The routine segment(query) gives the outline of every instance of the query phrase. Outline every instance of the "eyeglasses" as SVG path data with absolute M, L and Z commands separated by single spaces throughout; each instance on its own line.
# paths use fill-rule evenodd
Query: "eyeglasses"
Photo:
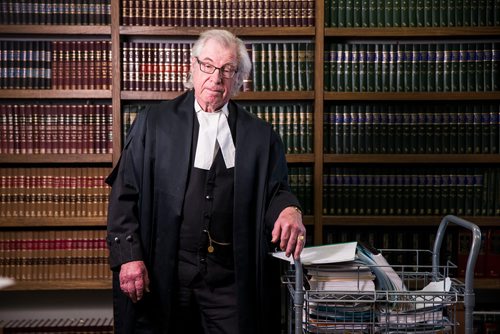
M 220 68 L 210 64 L 200 61 L 196 56 L 196 59 L 200 67 L 200 70 L 205 73 L 210 74 L 214 74 L 215 70 L 219 70 L 219 73 L 225 78 L 230 79 L 234 77 L 235 73 L 237 73 L 237 69 L 236 69 L 231 65 L 228 64 L 221 67 Z

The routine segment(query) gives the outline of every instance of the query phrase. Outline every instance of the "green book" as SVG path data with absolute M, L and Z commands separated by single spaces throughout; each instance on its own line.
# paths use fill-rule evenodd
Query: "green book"
M 354 4 L 356 0 L 345 0 L 345 27 L 354 27 Z
M 306 57 L 305 62 L 306 60 L 306 90 L 311 92 L 314 88 L 314 55 L 315 57 L 314 43 L 310 42 L 306 42 L 305 45 L 306 50 L 305 55 Z
M 337 67 L 339 63 L 339 45 L 338 43 L 334 43 L 329 45 L 330 49 L 330 56 L 329 61 L 330 59 L 329 74 L 330 72 L 329 79 L 329 91 L 339 91 L 337 72 L 338 72 L 338 68 Z
M 409 144 L 410 150 L 409 154 L 417 154 L 418 152 L 418 138 L 419 134 L 418 117 L 417 109 L 412 107 L 412 111 L 410 115 L 410 131 L 409 129 L 410 137 L 410 146 Z
M 299 87 L 298 88 L 299 91 L 306 91 L 307 89 L 307 75 L 308 71 L 307 66 L 307 43 L 302 42 L 298 42 L 298 55 L 297 60 L 299 73 L 298 80 Z
M 426 27 L 431 27 L 432 25 L 433 4 L 433 2 L 435 0 L 424 0 L 424 19 L 423 26 Z
M 362 9 L 362 0 L 358 0 L 354 0 L 353 9 L 353 20 L 352 18 L 353 23 L 353 27 L 357 28 L 362 27 L 363 22 L 362 19 L 363 10 Z
M 484 43 L 484 91 L 488 91 L 488 92 L 492 90 L 493 66 L 493 54 L 492 43 Z
M 442 179 L 441 175 L 433 175 L 432 185 L 433 189 L 433 198 L 432 202 L 433 208 L 432 214 L 435 215 L 442 215 L 444 214 L 442 210 L 443 209 L 442 196 Z
M 350 107 L 350 151 L 351 154 L 358 154 L 359 152 L 359 121 L 358 117 L 357 106 L 351 104 L 349 107 Z
M 410 11 L 410 3 L 414 1 L 410 0 L 400 0 L 400 7 L 399 7 L 401 22 L 401 27 L 410 27 L 410 20 L 411 20 L 410 16 L 413 11 Z
M 482 133 L 482 117 L 479 105 L 473 105 L 472 107 L 473 121 L 473 153 L 478 154 L 483 153 L 482 150 L 482 138 L 483 140 Z
M 450 154 L 456 154 L 460 152 L 459 147 L 458 130 L 459 116 L 459 112 L 455 106 L 454 110 L 450 110 L 450 119 L 449 123 L 450 131 L 450 139 L 449 143 L 450 149 Z
M 425 153 L 429 154 L 433 154 L 434 153 L 435 141 L 434 137 L 435 129 L 435 125 L 434 114 L 431 112 L 427 111 L 425 114 Z
M 426 139 L 427 121 L 426 112 L 422 111 L 418 111 L 418 135 L 419 133 L 417 140 L 418 140 L 417 145 L 418 150 L 417 153 L 420 154 L 425 154 L 426 152 Z
M 443 91 L 446 92 L 451 92 L 452 90 L 452 68 L 453 64 L 452 59 L 452 44 L 446 44 L 444 45 L 443 54 Z
M 441 23 L 441 8 L 443 1 L 445 4 L 446 0 L 432 0 L 431 19 L 431 26 L 435 27 L 439 27 Z
M 402 0 L 391 0 L 393 1 L 392 16 L 392 23 L 393 27 L 399 27 L 403 26 L 402 23 L 401 11 L 402 7 Z
M 353 83 L 352 77 L 353 69 L 353 63 L 355 51 L 352 49 L 354 49 L 356 44 L 344 44 L 344 87 L 343 91 L 350 92 L 352 91 Z
M 261 74 L 260 72 L 261 90 L 264 91 L 269 91 L 271 87 L 270 76 L 270 64 L 272 60 L 272 59 L 269 58 L 270 52 L 269 54 L 269 50 L 271 47 L 270 43 L 262 43 L 261 60 Z
M 349 0 L 336 0 L 337 4 L 338 2 L 337 11 L 337 16 L 336 14 L 337 22 L 338 22 L 337 25 L 339 28 L 345 28 L 346 26 L 346 15 L 347 1 Z
M 377 12 L 378 14 L 378 1 L 376 0 L 369 0 L 368 15 L 368 26 L 372 28 L 377 27 L 378 27 Z
M 467 80 L 466 78 L 467 83 L 465 89 L 465 91 L 471 92 L 475 92 L 477 87 L 476 84 L 476 79 L 477 75 L 476 71 L 477 57 L 477 44 L 473 43 L 468 43 L 470 44 L 465 44 L 467 48 L 467 53 L 466 51 L 467 57 L 466 59 L 467 63 Z
M 471 105 L 466 105 L 465 120 L 465 152 L 466 154 L 470 154 L 474 153 L 475 149 L 474 148 L 474 139 L 475 135 L 474 130 L 474 117 L 473 106 Z
M 405 83 L 406 76 L 405 71 L 407 67 L 406 50 L 404 44 L 396 44 L 395 46 L 396 52 L 395 57 L 396 55 L 395 64 L 396 69 L 393 75 L 395 78 L 395 83 L 393 84 L 394 92 L 404 92 L 406 88 Z
M 344 106 L 339 105 L 335 105 L 335 153 L 338 154 L 343 154 L 344 152 L 344 128 L 343 130 L 344 122 L 343 117 L 344 113 L 343 112 L 343 108 Z
M 367 91 L 370 92 L 375 92 L 376 90 L 376 76 L 377 58 L 377 54 L 375 50 L 375 45 L 373 44 L 364 44 L 364 48 L 365 46 L 367 50 L 367 59 L 366 57 L 367 65 L 367 74 L 366 72 L 367 80 Z
M 333 122 L 331 118 L 332 115 L 330 111 L 327 111 L 327 108 L 325 107 L 323 118 L 323 153 L 327 154 L 332 153 L 334 153 L 332 149 L 332 141 L 333 137 L 332 134 L 333 126 Z
M 485 75 L 485 44 L 483 43 L 477 43 L 475 44 L 476 48 L 475 71 L 476 75 L 475 80 L 475 91 L 476 91 L 480 92 L 485 91 L 485 78 L 490 76 L 489 75 Z
M 443 114 L 441 111 L 441 109 L 436 106 L 433 106 L 433 130 L 432 149 L 432 153 L 435 154 L 439 154 L 443 153 L 442 149 L 443 135 L 442 129 L 443 121 Z
M 387 4 L 385 0 L 377 0 L 377 6 L 376 13 L 377 17 L 376 19 L 378 28 L 379 27 L 385 27 L 386 25 L 386 21 L 385 16 L 386 12 Z
M 432 43 L 428 45 L 428 54 L 427 77 L 427 87 L 426 91 L 431 92 L 436 92 L 437 90 L 436 84 L 437 74 L 437 45 Z
M 272 73 L 272 77 L 274 78 L 275 84 L 273 85 L 277 91 L 285 91 L 285 70 L 284 51 L 283 51 L 285 43 L 274 43 L 274 73 Z
M 343 115 L 342 122 L 343 120 L 342 133 L 343 148 L 342 150 L 343 154 L 348 154 L 352 153 L 351 150 L 351 137 L 352 139 L 351 128 L 352 124 L 351 120 L 351 116 L 349 108 L 349 106 L 345 105 L 343 107 Z
M 372 149 L 374 154 L 378 154 L 382 152 L 380 152 L 381 145 L 380 141 L 381 137 L 381 119 L 380 106 L 376 104 L 373 108 L 372 121 Z
M 332 2 L 336 0 L 324 0 L 324 23 L 325 27 L 336 27 L 333 25 L 332 18 L 332 12 L 333 6 Z
M 292 81 L 292 72 L 291 49 L 291 43 L 283 43 L 282 45 L 283 51 L 282 49 L 283 75 L 283 90 L 286 91 L 291 91 L 293 90 Z
M 393 17 L 394 1 L 396 0 L 385 0 L 384 3 L 384 27 L 392 27 L 394 26 Z
M 460 91 L 461 85 L 461 64 L 462 66 L 461 57 L 462 54 L 460 50 L 461 45 L 457 43 L 448 44 L 451 49 L 451 63 L 452 61 L 451 69 L 451 91 L 456 92 Z
M 345 72 L 347 60 L 347 56 L 349 52 L 347 44 L 338 44 L 338 48 L 337 75 L 337 79 L 338 91 L 341 92 L 345 92 L 346 90 L 345 79 Z
M 289 46 L 290 46 L 290 50 L 289 54 L 290 56 L 291 72 L 290 78 L 291 76 L 291 85 L 292 91 L 296 91 L 299 90 L 299 78 L 298 80 L 299 74 L 298 52 L 298 43 L 290 43 Z
M 486 8 L 485 12 L 486 20 L 485 25 L 488 26 L 494 26 L 495 24 L 495 9 L 499 11 L 498 6 L 496 0 L 486 0 Z
M 370 6 L 371 0 L 361 0 L 360 19 L 360 27 L 361 27 L 365 28 L 370 27 L 370 19 L 371 10 Z
M 411 152 L 410 148 L 411 146 L 411 113 L 409 112 L 403 112 L 402 115 L 402 135 L 401 133 L 402 139 L 401 143 L 402 148 L 401 153 L 406 154 L 410 154 Z
M 417 4 L 416 8 L 417 26 L 418 27 L 425 27 L 425 1 L 427 0 L 416 0 Z
M 429 45 L 427 44 L 420 44 L 419 63 L 420 73 L 420 77 L 419 81 L 420 85 L 419 90 L 421 92 L 427 92 L 428 90 L 429 70 L 428 72 L 429 60 Z
M 394 146 L 393 146 L 395 138 L 394 137 L 394 113 L 391 105 L 385 105 L 381 108 L 384 109 L 381 113 L 376 113 L 377 118 L 379 119 L 379 123 L 378 127 L 379 131 L 378 141 L 378 153 L 383 154 L 390 154 L 394 153 Z
M 367 45 L 363 43 L 364 44 L 358 44 L 358 48 L 359 58 L 358 63 L 359 61 L 359 74 L 358 76 L 359 78 L 357 86 L 360 87 L 358 91 L 363 92 L 367 92 L 368 90 L 368 56 Z
M 448 27 L 449 25 L 449 11 L 451 6 L 453 6 L 454 5 L 450 3 L 454 0 L 442 0 L 437 3 L 439 10 L 439 26 L 444 27 Z
M 383 48 L 384 44 L 376 44 L 374 45 L 375 57 L 375 73 L 374 77 L 375 81 L 375 92 L 383 92 L 383 79 L 384 73 L 383 68 L 384 70 L 383 53 Z
M 313 153 L 314 133 L 314 122 L 313 105 L 309 103 L 307 104 L 306 105 L 306 122 L 307 126 L 306 149 L 306 153 Z
M 456 152 L 460 154 L 464 154 L 467 152 L 466 145 L 466 121 L 467 123 L 465 107 L 464 105 L 459 112 L 458 114 L 457 127 L 457 144 L 458 152 Z
M 272 91 L 276 91 L 278 87 L 277 86 L 277 80 L 278 72 L 276 56 L 275 50 L 279 43 L 266 43 L 266 53 L 265 57 L 267 65 L 265 65 L 267 70 L 265 71 L 266 75 L 266 79 L 264 81 L 267 85 L 267 90 Z
M 415 92 L 419 92 L 421 87 L 420 84 L 420 67 L 421 61 L 420 48 L 420 44 L 409 44 L 412 50 L 411 63 L 412 63 L 411 76 L 411 90 Z
M 445 49 L 446 45 L 441 43 L 436 45 L 436 59 L 435 80 L 436 80 L 435 85 L 435 90 L 433 91 L 439 92 L 443 92 L 445 89 L 445 82 L 444 84 L 445 79 L 444 74 L 445 76 Z
M 491 148 L 491 140 L 490 142 L 491 134 L 491 127 L 490 114 L 487 109 L 489 107 L 486 105 L 482 105 L 477 107 L 480 109 L 481 125 L 481 148 L 480 153 L 485 154 L 487 154 L 492 153 Z
M 373 106 L 369 104 L 367 106 L 366 104 L 365 125 L 365 133 L 364 131 L 365 136 L 364 140 L 365 146 L 365 150 L 367 154 L 371 154 L 374 153 L 373 150 Z
M 365 154 L 366 152 L 366 105 L 356 105 L 356 106 L 358 113 L 358 153 L 361 154 Z
M 387 212 L 384 214 L 391 215 L 396 215 L 397 213 L 397 209 L 400 205 L 397 200 L 396 194 L 397 190 L 396 176 L 394 175 L 391 175 L 387 176 Z
M 360 54 L 358 50 L 359 46 L 358 44 L 352 44 L 351 46 L 350 59 L 351 57 L 350 74 L 350 81 L 351 91 L 355 92 L 359 92 L 360 90 Z M 347 77 L 348 73 L 346 73 Z
M 500 128 L 499 130 L 500 125 L 499 121 L 500 111 L 500 106 L 493 104 L 489 104 L 490 124 L 490 151 L 492 154 L 496 154 L 500 153 L 499 147 L 500 141 Z
M 493 44 L 492 51 L 492 68 L 491 72 L 492 80 L 491 79 L 492 85 L 492 91 L 499 91 L 500 89 L 500 42 L 495 42 L 491 44 Z
M 447 154 L 451 153 L 450 148 L 450 121 L 451 123 L 450 113 L 448 111 L 441 113 L 441 143 L 437 145 L 441 148 L 441 153 L 446 154 Z
M 474 26 L 475 27 L 479 26 L 479 7 L 480 1 L 478 0 L 469 0 L 468 3 L 470 3 L 470 26 Z
M 392 44 L 385 43 L 381 45 L 382 47 L 381 54 L 382 52 L 382 70 L 381 74 L 382 80 L 382 92 L 389 92 L 391 87 L 390 88 L 391 70 L 391 50 Z
M 331 49 L 332 45 L 330 44 L 325 44 L 324 48 L 323 59 L 323 90 L 326 91 L 332 91 L 331 74 L 332 51 Z
M 252 46 L 252 55 L 253 71 L 252 70 L 253 78 L 254 91 L 261 91 L 262 89 L 262 54 L 263 44 L 261 43 L 253 43 Z

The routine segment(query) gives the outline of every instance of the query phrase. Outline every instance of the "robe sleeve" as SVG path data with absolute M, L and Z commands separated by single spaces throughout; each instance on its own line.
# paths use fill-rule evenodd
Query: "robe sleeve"
M 112 270 L 118 270 L 123 263 L 139 260 L 143 260 L 143 256 L 139 234 L 139 206 L 141 187 L 142 172 L 144 156 L 144 137 L 146 125 L 147 111 L 139 113 L 129 132 L 125 145 L 118 163 L 106 180 L 106 182 L 112 187 L 109 198 L 107 226 L 107 242 L 109 250 L 109 262 Z
M 265 217 L 266 226 L 272 229 L 276 220 L 283 209 L 290 206 L 295 206 L 301 209 L 300 204 L 296 196 L 291 192 L 288 181 L 288 169 L 285 155 L 283 145 L 278 135 L 273 131 L 271 138 L 271 143 L 268 187 L 270 196 L 268 199 L 268 204 Z

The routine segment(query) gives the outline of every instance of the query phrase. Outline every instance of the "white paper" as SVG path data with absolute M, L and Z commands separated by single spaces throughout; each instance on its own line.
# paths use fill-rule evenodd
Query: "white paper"
M 356 260 L 355 259 L 356 253 L 357 242 L 349 242 L 345 243 L 341 243 L 321 246 L 307 247 L 303 249 L 300 258 L 302 264 L 305 265 L 317 264 L 336 263 Z M 287 261 L 293 264 L 293 256 L 286 257 L 285 252 L 276 252 L 271 255 L 277 258 Z

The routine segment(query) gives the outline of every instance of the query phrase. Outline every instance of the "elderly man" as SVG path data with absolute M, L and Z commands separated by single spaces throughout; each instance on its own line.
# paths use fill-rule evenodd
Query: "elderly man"
M 276 333 L 279 320 L 279 298 L 269 299 L 276 294 L 276 263 L 268 257 L 272 247 L 278 246 L 288 254 L 298 257 L 304 246 L 305 230 L 298 201 L 289 190 L 286 161 L 282 143 L 270 125 L 252 115 L 230 100 L 238 91 L 250 72 L 251 63 L 244 44 L 241 40 L 225 30 L 211 30 L 203 33 L 193 46 L 190 77 L 186 86 L 191 89 L 175 99 L 152 107 L 138 116 L 129 133 L 119 163 L 106 181 L 112 186 L 108 218 L 108 241 L 113 278 L 115 327 L 116 333 Z

